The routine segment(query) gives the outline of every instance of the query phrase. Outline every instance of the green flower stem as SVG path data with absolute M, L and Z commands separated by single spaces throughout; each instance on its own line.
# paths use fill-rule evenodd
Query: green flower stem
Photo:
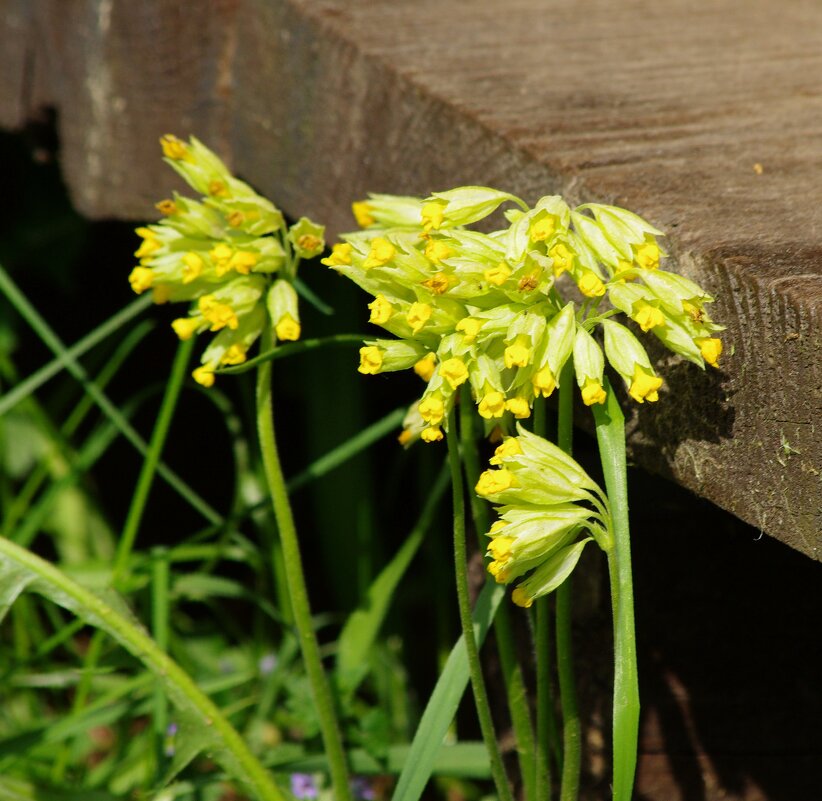
M 551 752 L 554 751 L 557 765 L 562 769 L 562 755 L 557 733 L 557 726 L 554 714 L 554 702 L 551 677 L 552 658 L 550 632 L 550 598 L 544 597 L 536 600 L 533 620 L 536 679 L 537 736 L 534 780 L 537 786 L 536 797 L 539 801 L 548 801 L 552 793 Z M 533 407 L 533 430 L 535 434 L 547 438 L 547 430 L 548 424 L 545 401 L 537 398 Z
M 571 616 L 573 576 L 569 576 L 558 588 L 556 594 L 556 622 L 555 629 L 559 686 L 563 721 L 563 754 L 560 801 L 574 801 L 578 798 L 581 764 L 581 745 L 582 735 L 578 709 L 572 651 L 572 633 Z M 570 358 L 562 371 L 559 391 L 557 445 L 571 456 L 573 437 L 573 364 Z
M 613 545 L 608 554 L 608 562 L 611 587 L 614 631 L 615 667 L 613 713 L 613 801 L 631 801 L 637 755 L 639 701 L 637 667 L 627 490 L 626 448 L 623 414 L 612 388 L 606 382 L 607 399 L 605 404 L 596 404 L 592 407 L 607 493 L 611 510 Z
M 536 701 L 537 709 L 535 777 L 537 801 L 549 801 L 551 797 L 552 785 L 550 758 L 551 745 L 556 739 L 556 729 L 553 719 L 553 695 L 551 689 L 550 609 L 548 597 L 536 599 L 535 606 L 535 635 L 534 639 L 536 659 Z
M 178 705 L 181 699 L 198 714 L 203 725 L 212 728 L 226 751 L 261 801 L 284 801 L 284 797 L 273 782 L 270 775 L 250 750 L 236 730 L 211 699 L 202 692 L 190 676 L 175 662 L 139 627 L 120 615 L 98 597 L 70 579 L 54 566 L 8 540 L 0 537 L 0 562 L 6 561 L 37 577 L 38 589 L 48 597 L 106 631 L 172 689 Z
M 517 660 L 509 610 L 503 603 L 498 610 L 494 622 L 494 629 L 512 723 L 516 740 L 518 759 L 526 801 L 535 801 L 534 733 L 521 666 Z M 474 524 L 478 535 L 480 551 L 484 551 L 486 544 L 485 532 L 489 531 L 490 523 L 487 502 L 480 498 L 471 490 L 477 483 L 480 473 L 474 426 L 475 406 L 470 394 L 466 392 L 461 396 L 460 411 L 460 437 L 463 466 L 469 490 L 470 503 Z
M 215 371 L 218 374 L 237 374 L 246 372 L 265 363 L 296 355 L 313 350 L 329 347 L 347 346 L 355 344 L 361 346 L 363 341 L 363 334 L 338 334 L 325 337 L 302 340 L 298 342 L 266 349 L 262 348 L 260 354 L 240 365 L 229 367 L 223 367 Z
M 264 469 L 280 537 L 288 589 L 304 662 L 320 721 L 321 731 L 334 789 L 335 801 L 351 801 L 348 770 L 330 688 L 323 669 L 318 643 L 314 631 L 296 529 L 277 450 L 271 396 L 271 363 L 265 362 L 259 365 L 257 384 L 257 426 Z M 264 352 L 272 347 L 270 332 L 264 332 L 261 348 Z
M 448 415 L 447 440 L 452 486 L 454 547 L 457 595 L 461 625 L 467 653 L 470 677 L 480 726 L 490 762 L 491 771 L 500 801 L 513 801 L 512 795 L 494 730 L 473 624 L 469 595 L 467 567 L 464 494 L 460 451 L 457 436 L 456 417 L 453 406 Z

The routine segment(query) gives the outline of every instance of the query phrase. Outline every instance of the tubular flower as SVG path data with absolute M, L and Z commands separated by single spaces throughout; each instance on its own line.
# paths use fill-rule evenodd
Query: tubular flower
M 496 503 L 505 504 L 496 508 L 499 517 L 487 534 L 490 539 L 486 555 L 491 559 L 486 568 L 498 583 L 508 584 L 522 578 L 512 594 L 512 601 L 520 606 L 529 607 L 535 598 L 548 594 L 558 587 L 573 570 L 585 545 L 593 539 L 604 549 L 611 547 L 610 520 L 607 499 L 599 488 L 573 459 L 555 446 L 518 426 L 518 436 L 505 439 L 490 462 L 499 467 L 483 472 L 475 489 L 478 495 Z
M 622 377 L 631 396 L 639 402 L 656 400 L 661 382 L 637 341 L 607 330 L 613 314 L 599 309 L 604 299 L 672 350 L 698 364 L 717 364 L 721 349 L 716 326 L 705 311 L 712 299 L 695 283 L 660 268 L 665 255 L 658 242 L 661 232 L 633 213 L 611 206 L 587 203 L 572 210 L 559 195 L 543 197 L 531 208 L 515 196 L 487 187 L 468 186 L 433 194 L 426 198 L 371 195 L 354 207 L 359 221 L 368 228 L 344 235 L 323 263 L 358 284 L 369 296 L 369 320 L 412 348 L 407 358 L 398 356 L 392 369 L 412 368 L 428 383 L 418 407 L 427 418 L 404 441 L 440 439 L 457 392 L 470 392 L 486 425 L 509 433 L 515 420 L 527 417 L 536 398 L 549 396 L 562 379 L 563 366 L 573 357 L 577 382 L 585 405 L 606 401 L 605 357 L 600 343 L 604 335 L 608 362 Z M 514 204 L 504 211 L 506 226 L 485 234 L 469 226 L 488 217 L 504 204 Z M 389 369 L 370 349 L 371 358 L 360 365 L 360 372 L 381 372 Z M 575 284 L 583 295 L 583 305 L 563 300 L 562 289 Z M 385 359 L 386 338 L 376 346 Z
M 158 202 L 157 208 L 164 216 L 160 222 L 136 229 L 143 242 L 134 255 L 141 261 L 128 277 L 133 290 L 138 293 L 151 289 L 154 302 L 190 302 L 189 316 L 175 319 L 171 326 L 181 340 L 208 331 L 216 334 L 201 357 L 201 364 L 192 375 L 204 387 L 212 386 L 220 367 L 244 362 L 247 352 L 266 327 L 273 330 L 278 340 L 294 340 L 301 336 L 296 293 L 293 286 L 298 259 L 316 256 L 324 247 L 323 228 L 304 218 L 288 229 L 279 210 L 245 183 L 232 176 L 220 159 L 193 136 L 187 143 L 169 134 L 159 140 L 166 161 L 202 197 L 198 200 L 178 195 Z M 328 260 L 346 264 L 351 245 L 339 245 Z

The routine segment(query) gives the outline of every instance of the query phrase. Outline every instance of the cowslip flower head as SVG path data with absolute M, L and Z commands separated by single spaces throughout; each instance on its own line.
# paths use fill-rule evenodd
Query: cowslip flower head
M 723 348 L 704 306 L 713 300 L 696 284 L 659 267 L 666 255 L 656 240 L 662 233 L 633 213 L 612 206 L 586 204 L 573 209 L 559 196 L 542 197 L 532 209 L 513 195 L 487 187 L 468 186 L 433 194 L 426 198 L 373 195 L 354 204 L 353 211 L 363 230 L 344 235 L 323 263 L 356 283 L 373 298 L 368 304 L 368 321 L 410 344 L 420 355 L 416 361 L 383 359 L 387 340 L 364 346 L 359 370 L 367 375 L 410 366 L 427 384 L 419 402 L 427 410 L 433 403 L 442 405 L 442 419 L 432 415 L 425 441 L 438 441 L 457 392 L 470 392 L 487 427 L 512 431 L 513 421 L 529 417 L 535 398 L 549 396 L 560 382 L 563 366 L 573 354 L 582 401 L 589 406 L 606 401 L 605 358 L 595 333 L 613 313 L 598 310 L 604 299 L 632 320 L 643 333 L 651 333 L 673 351 L 700 365 L 717 365 Z M 621 374 L 636 402 L 656 401 L 661 384 L 637 339 L 609 335 L 608 362 Z M 491 216 L 504 205 L 505 227 L 486 233 L 466 227 Z M 574 286 L 584 302 L 563 299 L 563 287 Z M 146 277 L 136 274 L 135 283 L 143 283 Z
M 215 333 L 192 376 L 204 387 L 212 386 L 219 368 L 244 363 L 249 350 L 267 327 L 278 341 L 294 341 L 301 335 L 297 295 L 294 284 L 298 260 L 316 257 L 325 247 L 323 227 L 304 218 L 288 228 L 280 211 L 247 184 L 233 176 L 222 161 L 195 137 L 186 142 L 168 134 L 160 139 L 164 158 L 202 197 L 197 200 L 177 194 L 156 204 L 163 217 L 160 222 L 136 229 L 142 241 L 134 256 L 140 261 L 128 278 L 135 293 L 151 291 L 155 302 L 190 302 L 189 313 L 174 320 L 171 328 L 183 340 L 207 332 Z
M 487 534 L 490 539 L 487 554 L 491 559 L 487 568 L 497 582 L 507 584 L 522 578 L 512 593 L 512 601 L 526 608 L 537 598 L 552 592 L 570 575 L 587 543 L 594 539 L 604 549 L 610 547 L 610 521 L 607 498 L 577 462 L 553 444 L 517 425 L 518 436 L 504 439 L 491 460 L 493 467 L 482 474 L 475 488 L 477 495 L 502 506 L 496 507 L 499 517 Z

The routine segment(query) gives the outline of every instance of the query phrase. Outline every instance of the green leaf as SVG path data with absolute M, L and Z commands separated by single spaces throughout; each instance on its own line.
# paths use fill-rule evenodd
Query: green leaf
M 612 519 L 614 546 L 608 555 L 609 571 L 614 602 L 614 657 L 615 667 L 613 713 L 613 801 L 631 801 L 637 757 L 638 724 L 640 707 L 638 685 L 627 490 L 626 445 L 623 413 L 613 390 L 606 379 L 605 387 L 607 394 L 606 403 L 592 405 L 598 443 Z
M 468 659 L 463 638 L 459 638 L 451 652 L 429 700 L 415 735 L 391 801 L 418 801 L 437 763 L 438 754 L 442 751 L 444 739 L 469 680 Z M 487 581 L 478 598 L 473 614 L 475 635 L 478 646 L 483 642 L 505 592 L 503 586 Z

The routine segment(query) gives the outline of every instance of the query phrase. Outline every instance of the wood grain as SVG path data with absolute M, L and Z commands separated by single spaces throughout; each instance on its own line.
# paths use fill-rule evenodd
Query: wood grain
M 165 131 L 199 136 L 292 215 L 311 214 L 340 232 L 353 226 L 346 205 L 368 191 L 423 193 L 461 183 L 495 184 L 532 200 L 559 191 L 571 201 L 599 200 L 629 206 L 668 232 L 672 264 L 716 293 L 715 317 L 728 323 L 722 371 L 702 374 L 660 354 L 668 390 L 659 404 L 635 409 L 630 428 L 636 461 L 671 477 L 801 552 L 819 560 L 822 525 L 822 369 L 820 365 L 822 278 L 822 4 L 808 0 L 656 0 L 561 2 L 554 0 L 399 0 L 380 4 L 356 0 L 219 0 L 197 7 L 168 0 L 4 0 L 0 28 L 0 125 L 16 129 L 46 105 L 58 111 L 63 168 L 77 208 L 91 217 L 144 218 L 173 184 L 157 156 L 156 138 Z

